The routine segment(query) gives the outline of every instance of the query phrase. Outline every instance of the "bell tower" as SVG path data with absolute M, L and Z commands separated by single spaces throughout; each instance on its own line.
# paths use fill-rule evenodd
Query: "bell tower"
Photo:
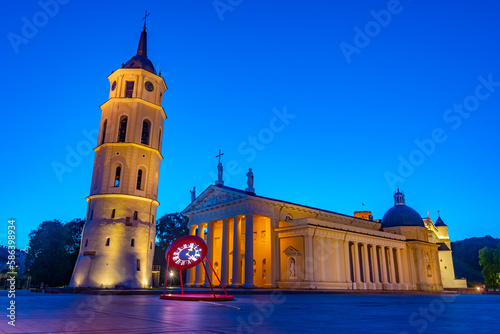
M 101 106 L 102 112 L 99 135 L 95 155 L 92 179 L 85 223 L 83 231 L 79 254 L 70 283 L 71 287 L 100 287 L 113 288 L 117 285 L 133 288 L 146 288 L 152 284 L 151 272 L 154 252 L 156 211 L 159 204 L 157 200 L 160 165 L 162 158 L 161 151 L 163 128 L 166 115 L 162 105 L 163 94 L 167 89 L 164 79 L 156 72 L 152 63 L 147 56 L 147 32 L 144 24 L 136 55 L 108 76 L 110 84 L 109 99 Z

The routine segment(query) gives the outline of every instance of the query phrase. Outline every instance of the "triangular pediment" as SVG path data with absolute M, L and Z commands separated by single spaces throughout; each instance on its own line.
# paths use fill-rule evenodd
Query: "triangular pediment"
M 291 246 L 287 247 L 283 252 L 283 253 L 288 254 L 292 254 L 299 255 L 300 257 L 301 253 L 298 250 Z
M 246 198 L 249 196 L 242 194 L 234 192 L 215 186 L 210 186 L 197 198 L 187 207 L 183 210 L 183 214 L 189 212 L 196 211 L 212 207 Z

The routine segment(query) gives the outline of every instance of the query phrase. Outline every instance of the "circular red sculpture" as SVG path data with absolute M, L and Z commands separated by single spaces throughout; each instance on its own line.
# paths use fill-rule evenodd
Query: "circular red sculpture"
M 202 238 L 192 235 L 188 235 L 175 240 L 168 248 L 165 255 L 166 256 L 167 264 L 163 294 L 159 297 L 162 299 L 173 300 L 196 301 L 206 301 L 210 300 L 225 301 L 235 300 L 233 296 L 228 295 L 219 278 L 215 272 L 210 262 L 206 257 L 207 253 L 207 246 Z M 206 277 L 206 281 L 209 283 L 212 294 L 184 294 L 183 280 L 182 275 L 182 270 L 189 269 L 199 264 L 203 265 Z M 169 267 L 179 269 L 181 288 L 181 294 L 166 294 L 166 290 Z M 210 277 L 209 273 L 205 265 L 204 260 L 206 261 L 221 287 L 225 295 L 215 293 Z
M 174 268 L 181 270 L 189 269 L 201 263 L 205 259 L 207 252 L 207 247 L 203 239 L 197 236 L 189 235 L 180 238 L 173 242 L 168 248 L 166 252 L 166 257 L 167 261 L 172 261 L 168 264 Z

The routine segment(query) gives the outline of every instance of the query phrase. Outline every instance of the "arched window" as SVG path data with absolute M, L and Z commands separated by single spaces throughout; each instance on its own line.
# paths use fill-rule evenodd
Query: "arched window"
M 105 140 L 106 133 L 107 123 L 107 119 L 106 119 L 103 124 L 102 130 L 102 134 L 101 145 L 104 144 Z
M 132 98 L 134 89 L 134 81 L 126 81 L 126 85 L 125 96 L 127 98 Z
M 115 217 L 115 211 L 116 213 L 115 209 L 112 209 L 111 218 L 114 219 Z
M 117 166 L 116 169 L 115 176 L 114 187 L 119 187 L 120 183 L 121 166 Z
M 134 211 L 133 219 L 136 220 L 138 219 L 138 211 Z
M 131 247 L 135 247 L 135 239 L 131 239 Z
M 110 238 L 107 238 L 105 246 L 109 246 L 110 244 Z
M 141 140 L 141 144 L 149 145 L 150 131 L 151 125 L 149 121 L 148 120 L 144 120 L 143 122 Z
M 162 133 L 162 129 L 159 129 L 158 145 L 158 150 L 161 151 L 161 145 Z
M 140 259 L 137 259 L 137 271 L 140 271 Z
M 88 238 L 86 238 L 84 247 L 87 247 L 88 245 Z
M 142 186 L 143 170 L 141 169 L 139 169 L 137 175 L 137 183 L 136 188 L 137 190 L 141 190 L 143 189 Z
M 127 122 L 128 120 L 126 116 L 123 116 L 122 118 L 121 116 L 120 123 L 118 137 L 118 142 L 125 142 L 126 136 L 127 126 Z

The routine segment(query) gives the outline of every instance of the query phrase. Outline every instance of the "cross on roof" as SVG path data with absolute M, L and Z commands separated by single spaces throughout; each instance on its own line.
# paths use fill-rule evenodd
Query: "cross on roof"
M 221 153 L 221 149 L 219 149 L 219 154 L 215 157 L 218 158 L 219 158 L 219 164 L 221 162 L 220 159 L 223 154 L 224 156 L 224 153 Z
M 146 28 L 146 20 L 148 15 L 149 17 L 150 13 L 147 12 L 147 9 L 145 12 L 145 15 L 143 19 L 141 20 L 144 20 L 144 28 Z

